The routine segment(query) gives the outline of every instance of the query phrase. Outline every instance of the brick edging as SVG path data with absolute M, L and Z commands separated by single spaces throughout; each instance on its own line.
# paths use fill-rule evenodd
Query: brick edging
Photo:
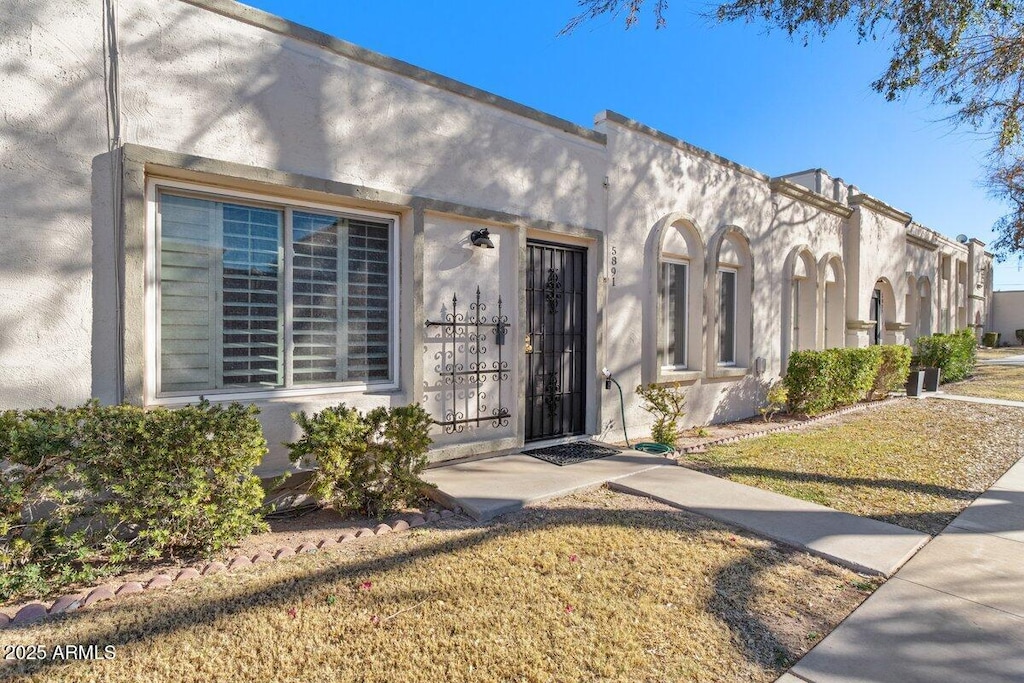
M 744 434 L 725 437 L 677 449 L 673 452 L 676 456 L 693 453 L 710 447 L 758 437 L 773 433 L 796 430 L 808 425 L 833 417 L 863 410 L 904 400 L 905 396 L 899 395 L 876 401 L 867 401 L 844 407 L 791 423 L 769 427 Z
M 421 514 L 406 515 L 378 525 L 372 529 L 364 527 L 354 531 L 348 531 L 335 538 L 326 538 L 317 543 L 301 542 L 296 546 L 282 546 L 272 553 L 265 551 L 260 551 L 251 556 L 238 555 L 225 562 L 213 560 L 200 566 L 191 566 L 159 573 L 148 579 L 107 583 L 59 597 L 48 606 L 45 602 L 34 601 L 18 606 L 9 606 L 0 611 L 0 629 L 33 624 L 48 618 L 72 612 L 100 602 L 142 592 L 164 588 L 176 584 L 214 574 L 246 568 L 258 564 L 276 561 L 299 555 L 323 552 L 345 543 L 358 539 L 402 532 L 459 515 L 463 512 L 459 506 L 453 509 L 431 510 Z M 13 608 L 15 612 L 13 617 L 7 613 Z

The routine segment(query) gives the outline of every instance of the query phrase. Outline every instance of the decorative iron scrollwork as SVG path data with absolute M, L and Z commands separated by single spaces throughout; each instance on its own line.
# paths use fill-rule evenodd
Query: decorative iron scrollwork
M 550 268 L 545 287 L 545 299 L 547 303 L 549 312 L 553 315 L 557 310 L 558 304 L 562 297 L 563 285 L 555 268 Z
M 543 390 L 544 396 L 543 401 L 549 417 L 552 421 L 556 416 L 560 401 L 560 389 L 557 371 L 550 371 L 547 375 Z
M 442 377 L 448 407 L 441 420 L 433 420 L 449 434 L 462 433 L 466 424 L 477 424 L 490 421 L 494 428 L 509 425 L 510 411 L 503 405 L 502 386 L 511 377 L 508 362 L 502 359 L 502 350 L 509 321 L 502 311 L 502 298 L 497 299 L 497 314 L 487 319 L 487 304 L 482 302 L 480 290 L 477 286 L 475 301 L 469 305 L 467 314 L 459 313 L 457 295 L 453 294 L 450 313 L 444 313 L 441 321 L 426 321 L 426 327 L 441 327 L 440 339 L 443 348 L 434 356 L 438 362 L 434 367 L 435 372 Z M 486 403 L 488 394 L 480 388 L 488 377 L 497 384 L 497 406 L 489 409 Z M 487 360 L 489 337 L 488 328 L 494 329 L 497 360 Z

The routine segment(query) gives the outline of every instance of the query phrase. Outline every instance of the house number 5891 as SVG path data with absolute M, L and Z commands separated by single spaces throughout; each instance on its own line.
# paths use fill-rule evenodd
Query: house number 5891
M 616 284 L 617 262 L 617 249 L 615 246 L 611 246 L 610 267 L 611 285 L 613 288 Z

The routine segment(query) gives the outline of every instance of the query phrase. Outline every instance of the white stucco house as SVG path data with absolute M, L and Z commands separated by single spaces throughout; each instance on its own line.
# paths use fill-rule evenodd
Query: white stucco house
M 118 0 L 115 7 L 85 0 L 0 0 L 0 60 L 4 63 L 0 135 L 0 409 L 75 404 L 88 400 L 174 406 L 206 399 L 258 403 L 272 451 L 260 472 L 269 476 L 289 466 L 282 443 L 297 436 L 289 413 L 345 402 L 362 408 L 422 402 L 438 421 L 433 456 L 438 460 L 519 447 L 527 442 L 580 435 L 617 437 L 622 433 L 618 394 L 604 389 L 603 367 L 626 388 L 625 420 L 632 434 L 645 434 L 651 421 L 631 391 L 639 383 L 680 381 L 688 388 L 688 421 L 697 425 L 753 415 L 767 382 L 782 373 L 792 349 L 905 343 L 918 335 L 983 324 L 991 294 L 991 256 L 976 239 L 958 243 L 914 222 L 910 214 L 817 169 L 773 178 L 609 111 L 600 113 L 589 129 L 228 0 Z

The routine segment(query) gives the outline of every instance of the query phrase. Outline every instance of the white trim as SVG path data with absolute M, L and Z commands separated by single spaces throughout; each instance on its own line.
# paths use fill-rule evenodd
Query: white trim
M 270 194 L 261 194 L 156 177 L 146 179 L 145 275 L 145 348 L 144 401 L 146 405 L 179 405 L 196 402 L 202 398 L 215 401 L 272 399 L 361 392 L 387 392 L 399 389 L 400 357 L 399 279 L 401 219 L 399 214 L 354 208 L 348 205 L 306 201 Z M 203 197 L 223 198 L 228 201 L 247 201 L 281 209 L 284 213 L 283 240 L 291 235 L 291 209 L 306 209 L 362 219 L 374 218 L 389 222 L 390 257 L 388 275 L 390 296 L 390 357 L 389 372 L 392 379 L 386 382 L 372 383 L 362 382 L 254 390 L 250 388 L 237 390 L 213 389 L 207 392 L 159 393 L 159 366 L 160 354 L 159 313 L 160 299 L 157 262 L 159 243 L 159 192 L 162 188 L 195 193 Z M 285 290 L 290 293 L 291 247 L 287 242 L 283 245 L 285 257 Z M 286 309 L 291 310 L 291 299 L 286 297 Z

